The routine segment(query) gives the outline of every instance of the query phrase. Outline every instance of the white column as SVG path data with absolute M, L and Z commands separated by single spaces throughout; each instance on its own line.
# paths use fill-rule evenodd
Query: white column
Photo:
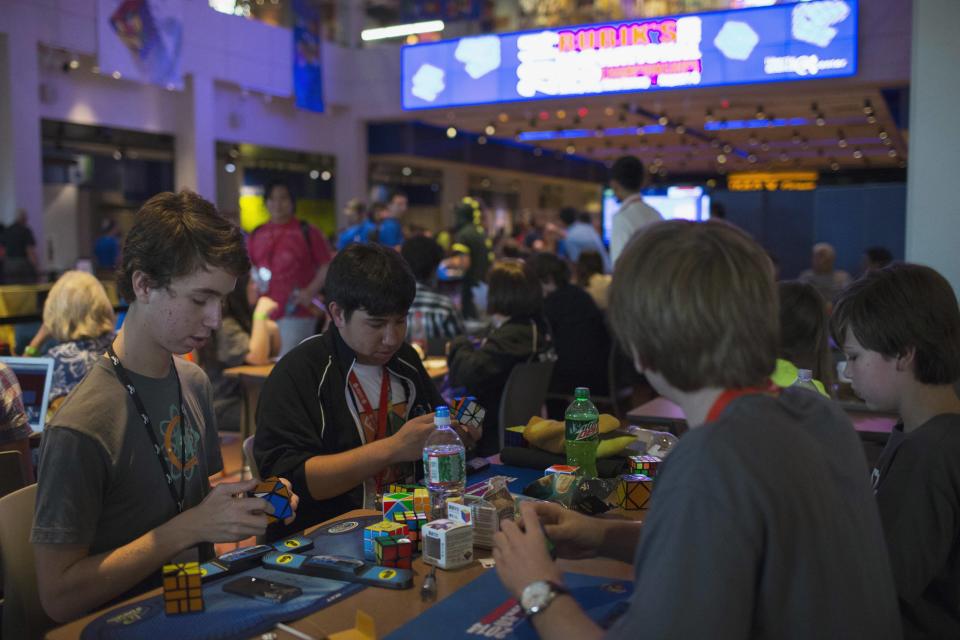
M 906 232 L 906 260 L 928 265 L 936 269 L 950 281 L 955 291 L 960 292 L 960 200 L 957 191 L 957 171 L 960 166 L 960 128 L 957 124 L 957 107 L 960 103 L 960 43 L 955 30 L 960 23 L 960 3 L 955 0 L 914 0 L 913 5 L 909 134 L 910 136 L 908 174 Z
M 6 8 L 7 15 L 17 27 L 0 36 L 0 221 L 7 224 L 13 221 L 19 208 L 26 210 L 29 224 L 33 231 L 37 242 L 37 252 L 41 265 L 45 265 L 46 241 L 43 219 L 42 163 L 40 121 L 38 40 L 33 28 L 34 20 L 32 9 L 19 3 Z
M 443 181 L 441 186 L 442 202 L 441 220 L 444 227 L 451 226 L 454 222 L 453 210 L 468 194 L 468 171 L 466 166 L 452 163 L 443 168 Z
M 214 132 L 214 83 L 210 77 L 200 74 L 194 74 L 188 78 L 187 87 L 181 98 L 181 112 L 183 116 L 176 131 L 175 154 L 175 184 L 177 190 L 190 189 L 212 202 L 216 202 L 216 156 Z
M 366 202 L 368 193 L 368 186 L 369 163 L 367 149 L 367 127 L 366 122 L 346 112 L 341 114 L 328 114 L 324 117 L 339 118 L 343 123 L 336 126 L 337 148 L 334 176 L 334 196 L 336 211 L 337 228 L 343 228 L 347 223 L 343 213 L 348 201 L 356 197 Z

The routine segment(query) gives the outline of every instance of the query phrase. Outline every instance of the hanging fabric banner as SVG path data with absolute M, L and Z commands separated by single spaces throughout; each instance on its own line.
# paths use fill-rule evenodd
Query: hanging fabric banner
M 183 0 L 98 0 L 98 63 L 103 73 L 126 79 L 163 86 L 170 89 L 183 89 L 181 57 L 183 39 Z
M 323 112 L 323 100 L 320 52 L 321 48 L 320 17 L 314 5 L 306 0 L 292 0 L 293 16 L 293 73 L 296 103 L 298 107 L 318 112 Z

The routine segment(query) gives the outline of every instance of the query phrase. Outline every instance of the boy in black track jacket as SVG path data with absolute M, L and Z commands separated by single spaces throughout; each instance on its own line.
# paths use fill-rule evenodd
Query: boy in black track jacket
M 407 311 L 415 295 L 415 279 L 399 253 L 375 244 L 352 244 L 331 262 L 326 282 L 326 298 L 333 323 L 327 333 L 310 338 L 293 349 L 277 364 L 263 387 L 257 414 L 258 429 L 253 450 L 261 475 L 282 475 L 291 479 L 295 491 L 302 497 L 296 526 L 308 527 L 356 508 L 375 508 L 376 495 L 392 482 L 409 482 L 415 478 L 415 462 L 421 458 L 423 445 L 433 429 L 433 408 L 443 402 L 413 349 L 405 341 Z M 479 438 L 480 432 L 460 429 L 466 444 Z

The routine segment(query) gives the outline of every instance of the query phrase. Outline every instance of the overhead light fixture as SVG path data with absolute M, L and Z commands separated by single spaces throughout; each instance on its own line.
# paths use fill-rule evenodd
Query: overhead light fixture
M 663 126 L 665 126 L 669 123 L 669 119 L 665 113 L 661 113 L 658 119 L 658 123 Z
M 458 132 L 456 128 L 451 126 L 446 129 L 446 136 L 451 139 L 452 139 L 456 137 Z
M 575 153 L 576 149 L 574 145 L 572 144 L 566 146 L 566 153 L 571 155 Z
M 840 167 L 840 165 L 835 159 L 831 161 L 830 166 L 831 170 L 836 171 L 834 172 L 839 171 Z
M 725 155 L 723 154 L 718 154 L 716 158 L 717 163 L 722 164 L 726 163 L 727 159 Z
M 309 176 L 311 180 L 316 180 L 319 178 L 320 174 L 319 170 L 314 169 L 309 172 Z
M 113 151 L 112 156 L 114 160 L 119 161 L 123 158 L 123 154 L 122 149 L 118 148 Z
M 504 123 L 508 122 L 509 118 L 508 114 L 504 112 L 501 112 L 498 116 L 498 118 L 499 122 Z
M 823 113 L 817 113 L 815 122 L 817 126 L 825 126 L 826 122 L 825 118 Z
M 767 114 L 765 113 L 762 105 L 758 105 L 757 110 L 755 114 L 755 119 L 759 120 L 763 120 L 767 118 Z
M 893 158 L 897 157 L 898 153 L 895 149 L 892 148 L 888 150 L 888 156 L 892 158 Z
M 875 113 L 871 101 L 865 98 L 864 103 L 863 111 L 865 115 L 869 116 Z
M 371 41 L 409 36 L 418 34 L 439 32 L 444 30 L 445 26 L 442 20 L 433 20 L 378 28 L 366 29 L 361 32 L 361 40 L 366 42 Z
M 565 110 L 560 109 L 556 111 L 556 117 L 559 119 L 565 119 L 566 115 L 567 115 Z
M 484 132 L 487 136 L 491 136 L 495 134 L 496 130 L 495 126 L 492 122 L 484 128 Z
M 708 122 L 712 122 L 714 118 L 713 117 L 713 113 L 711 109 L 707 109 L 705 113 L 705 121 Z
M 881 130 L 878 134 L 879 139 L 884 140 L 888 139 L 889 135 L 885 130 Z
M 328 181 L 332 178 L 332 174 L 329 170 L 325 170 L 321 172 L 320 177 L 322 181 Z
M 487 137 L 482 135 L 477 138 L 477 143 L 481 145 L 485 145 L 487 142 Z
M 121 79 L 122 75 L 120 71 L 119 70 L 115 70 L 111 75 L 112 75 L 113 79 L 117 80 Z
M 235 163 L 231 162 L 227 162 L 224 167 L 225 171 L 230 174 L 235 173 L 237 168 Z
M 853 157 L 858 159 L 863 158 L 863 153 L 861 149 L 860 148 L 856 148 L 853 152 Z

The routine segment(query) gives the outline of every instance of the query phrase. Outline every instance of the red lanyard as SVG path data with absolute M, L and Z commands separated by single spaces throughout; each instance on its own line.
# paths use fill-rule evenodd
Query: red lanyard
M 377 425 L 374 440 L 379 440 L 386 436 L 386 426 L 389 409 L 389 399 L 390 385 L 389 374 L 385 366 L 382 371 L 380 394 L 379 403 L 377 413 Z M 355 372 L 351 370 L 348 377 L 348 381 L 355 398 L 364 414 L 373 414 L 373 409 L 370 404 L 367 396 Z
M 705 423 L 709 423 L 716 420 L 733 400 L 742 396 L 762 394 L 769 395 L 776 395 L 779 390 L 773 383 L 768 381 L 767 386 L 762 386 L 732 389 L 726 389 L 720 394 L 711 407 L 706 418 Z

